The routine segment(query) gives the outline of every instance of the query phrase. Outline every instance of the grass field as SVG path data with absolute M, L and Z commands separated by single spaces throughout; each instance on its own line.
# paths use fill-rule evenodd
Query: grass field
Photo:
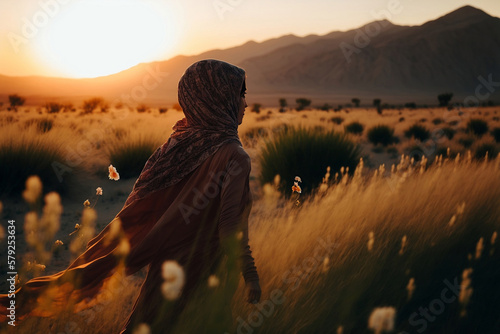
M 242 279 L 232 304 L 235 333 L 500 333 L 500 290 L 497 285 L 500 280 L 500 258 L 497 235 L 500 230 L 500 146 L 493 134 L 500 125 L 498 107 L 447 111 L 443 108 L 386 110 L 379 116 L 374 109 L 354 109 L 337 112 L 309 111 L 280 113 L 275 109 L 265 109 L 259 114 L 248 112 L 239 132 L 245 148 L 252 158 L 251 186 L 254 200 L 250 221 L 250 242 L 261 279 L 263 295 L 259 305 L 244 304 Z M 130 178 L 116 182 L 107 179 L 107 166 L 112 163 L 119 171 L 129 166 L 117 163 L 145 154 L 168 138 L 173 123 L 183 115 L 173 109 L 162 115 L 156 110 L 143 114 L 112 110 L 108 113 L 83 115 L 76 113 L 40 114 L 31 108 L 17 112 L 0 112 L 0 157 L 2 165 L 8 165 L 17 147 L 31 148 L 15 163 L 25 167 L 14 179 L 7 177 L 11 171 L 1 166 L 1 177 L 4 229 L 9 218 L 17 221 L 18 258 L 28 252 L 23 229 L 24 216 L 31 208 L 20 198 L 26 177 L 36 173 L 34 163 L 24 159 L 43 148 L 49 151 L 37 158 L 37 162 L 47 159 L 50 173 L 39 171 L 46 192 L 55 190 L 61 193 L 63 211 L 59 229 L 51 238 L 65 242 L 45 263 L 44 275 L 65 269 L 71 256 L 69 235 L 80 220 L 84 200 L 89 199 L 95 205 L 95 188 L 102 185 L 104 192 L 95 207 L 97 213 L 96 232 L 100 231 L 120 209 L 132 187 L 136 170 L 131 170 Z M 335 180 L 334 172 L 321 189 L 308 196 L 288 198 L 278 191 L 276 184 L 260 185 L 260 149 L 288 126 L 344 132 L 344 126 L 356 121 L 363 125 L 363 132 L 348 134 L 349 139 L 360 146 L 363 160 L 354 173 L 340 173 Z M 8 333 L 117 333 L 137 295 L 143 273 L 121 281 L 113 297 L 77 314 L 65 313 L 54 319 L 30 318 L 15 328 L 4 329 Z M 206 288 L 181 317 L 176 333 L 223 332 L 196 319 L 206 319 L 217 300 L 214 289 Z M 369 128 L 385 124 L 394 130 L 391 145 L 371 144 L 367 135 Z M 414 124 L 423 125 L 430 135 L 424 142 L 406 134 Z M 470 119 L 486 121 L 487 131 L 483 134 L 475 133 L 470 124 Z M 0 254 L 5 255 L 6 243 L 4 237 Z M 6 263 L 0 265 L 2 274 L 6 272 Z M 59 163 L 54 170 L 53 160 Z

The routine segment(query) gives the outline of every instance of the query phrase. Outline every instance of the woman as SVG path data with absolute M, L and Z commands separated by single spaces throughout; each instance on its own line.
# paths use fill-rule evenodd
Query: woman
M 121 240 L 109 237 L 119 223 L 131 250 L 124 260 L 126 274 L 133 274 L 145 266 L 150 266 L 132 313 L 127 320 L 122 333 L 132 333 L 134 327 L 141 323 L 150 324 L 153 333 L 164 333 L 170 330 L 197 287 L 206 283 L 209 276 L 221 262 L 223 252 L 230 260 L 236 254 L 245 280 L 248 302 L 259 302 L 261 294 L 258 275 L 248 243 L 248 217 L 251 206 L 251 197 L 249 186 L 250 160 L 240 143 L 237 130 L 242 121 L 246 106 L 245 95 L 245 73 L 242 69 L 222 61 L 212 60 L 202 60 L 190 66 L 179 81 L 178 98 L 186 118 L 177 122 L 169 139 L 148 160 L 124 206 L 113 221 L 97 236 L 88 243 L 87 250 L 64 271 L 51 276 L 39 277 L 28 282 L 17 291 L 16 302 L 19 307 L 16 315 L 52 315 L 40 307 L 30 308 L 28 300 L 38 299 L 49 285 L 66 288 L 57 290 L 57 298 L 53 298 L 53 304 L 68 299 L 80 309 L 92 304 L 92 300 L 111 276 L 120 262 L 120 257 L 116 256 Z M 166 303 L 162 294 L 162 264 L 169 260 L 176 261 L 186 274 L 181 294 L 168 314 L 160 312 Z M 8 306 L 6 296 L 1 296 L 1 306 Z M 231 247 L 236 239 L 238 244 L 237 250 Z

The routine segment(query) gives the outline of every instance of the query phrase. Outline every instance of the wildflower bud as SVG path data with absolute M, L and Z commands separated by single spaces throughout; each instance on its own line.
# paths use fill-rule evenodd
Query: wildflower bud
M 30 176 L 26 181 L 26 188 L 22 195 L 25 200 L 30 203 L 35 203 L 38 199 L 40 196 L 42 192 L 42 183 L 39 177 L 37 176 Z
M 102 188 L 100 187 L 99 186 L 96 190 L 96 195 L 98 196 L 102 196 L 103 192 Z
M 210 275 L 208 279 L 208 285 L 210 288 L 214 288 L 220 285 L 220 280 L 214 275 Z
M 86 200 L 85 200 L 83 204 L 85 207 L 89 207 L 90 205 L 90 203 L 88 199 Z

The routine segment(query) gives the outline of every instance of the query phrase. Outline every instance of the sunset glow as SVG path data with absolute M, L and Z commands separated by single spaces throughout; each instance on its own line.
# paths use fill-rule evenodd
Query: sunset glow
M 177 39 L 176 15 L 171 11 L 158 12 L 153 8 L 137 0 L 133 1 L 105 1 L 90 0 L 75 3 L 61 15 L 56 16 L 44 35 L 36 41 L 35 47 L 41 59 L 47 66 L 64 75 L 75 77 L 95 77 L 115 73 L 128 68 L 142 62 L 146 62 L 165 57 L 174 45 Z

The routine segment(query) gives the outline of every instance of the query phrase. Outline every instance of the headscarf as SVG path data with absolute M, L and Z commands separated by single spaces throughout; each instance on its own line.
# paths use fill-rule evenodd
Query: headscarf
M 245 80 L 245 70 L 222 61 L 210 59 L 200 61 L 193 64 L 185 71 L 178 84 L 178 100 L 185 116 L 174 125 L 172 133 L 166 143 L 159 147 L 147 161 L 127 200 L 126 205 L 143 198 L 153 192 L 176 184 L 193 171 L 222 146 L 227 143 L 235 141 L 241 145 L 238 135 L 238 116 L 241 99 L 241 93 Z

